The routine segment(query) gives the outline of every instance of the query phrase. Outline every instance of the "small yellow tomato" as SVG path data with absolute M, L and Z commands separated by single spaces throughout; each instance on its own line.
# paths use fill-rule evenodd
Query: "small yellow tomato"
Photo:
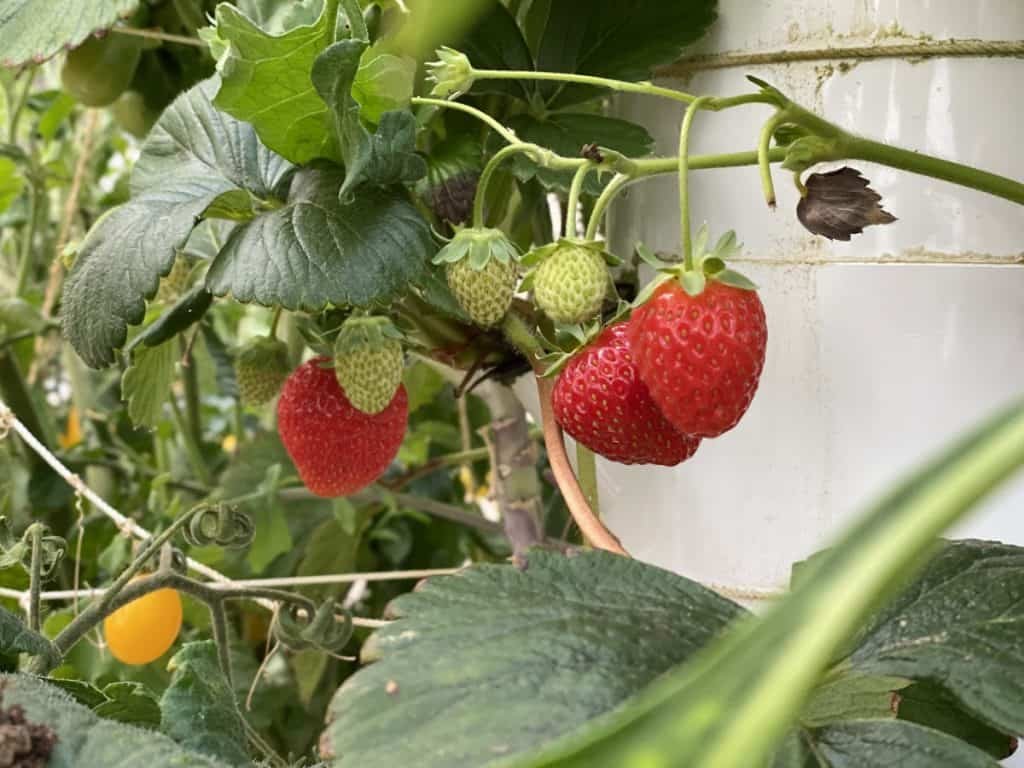
M 123 606 L 106 618 L 103 625 L 104 635 L 111 654 L 122 663 L 130 665 L 144 665 L 158 659 L 172 646 L 180 631 L 182 623 L 182 605 L 179 593 L 172 589 L 167 588 L 154 591 Z

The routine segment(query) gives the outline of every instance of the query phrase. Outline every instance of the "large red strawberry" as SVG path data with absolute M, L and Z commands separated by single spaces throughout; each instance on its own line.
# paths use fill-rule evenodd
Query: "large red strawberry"
M 408 411 L 407 393 L 400 385 L 389 405 L 378 414 L 368 415 L 353 407 L 342 391 L 329 358 L 319 357 L 306 362 L 292 373 L 284 384 L 277 406 L 278 428 L 283 443 L 307 488 L 316 495 L 330 497 L 349 495 L 365 487 L 382 475 L 397 454 L 406 430 Z
M 755 290 L 726 284 L 709 276 L 695 295 L 688 293 L 679 280 L 673 279 L 660 286 L 649 300 L 634 311 L 630 324 L 629 337 L 640 375 L 663 414 L 680 431 L 699 437 L 715 437 L 734 427 L 747 410 L 754 396 L 765 361 L 767 330 L 764 309 Z
M 611 460 L 626 464 L 655 464 L 672 466 L 692 457 L 701 440 L 680 433 L 661 414 L 639 376 L 631 353 L 626 323 L 618 323 L 605 328 L 596 339 L 573 357 L 560 374 L 553 393 L 553 404 L 556 420 L 569 435 L 593 451 Z

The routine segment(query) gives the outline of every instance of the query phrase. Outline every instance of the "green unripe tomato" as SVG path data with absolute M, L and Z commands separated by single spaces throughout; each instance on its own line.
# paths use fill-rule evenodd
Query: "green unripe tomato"
M 85 106 L 98 107 L 110 105 L 126 90 L 131 82 L 138 64 L 142 47 L 138 39 L 125 35 L 112 33 L 102 38 L 91 38 L 67 54 L 61 73 L 62 84 L 65 91 Z
M 158 112 L 147 107 L 143 95 L 137 91 L 131 90 L 123 93 L 114 103 L 111 108 L 112 115 L 121 129 L 139 138 L 144 138 L 155 123 L 159 116 Z

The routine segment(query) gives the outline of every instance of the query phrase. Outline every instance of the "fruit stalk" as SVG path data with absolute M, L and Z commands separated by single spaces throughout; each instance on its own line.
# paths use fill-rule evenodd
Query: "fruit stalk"
M 36 632 L 40 632 L 40 598 L 42 575 L 42 548 L 43 528 L 41 523 L 32 523 L 26 532 L 31 540 L 30 582 L 29 589 L 28 618 L 29 628 Z
M 549 461 L 557 484 L 576 524 L 586 540 L 591 546 L 625 556 L 629 556 L 616 536 L 604 525 L 591 508 L 568 461 L 561 430 L 554 417 L 552 400 L 554 381 L 541 377 L 537 377 L 537 382 L 545 440 Z
M 595 516 L 600 516 L 599 493 L 596 471 L 596 457 L 593 451 L 577 441 L 576 451 L 578 480 L 588 503 Z
M 577 221 L 579 202 L 584 182 L 587 176 L 593 168 L 593 162 L 585 161 L 576 172 L 573 177 L 569 191 L 565 213 L 566 219 L 564 229 L 566 238 L 573 239 L 577 237 Z
M 509 387 L 489 380 L 477 393 L 488 403 L 491 413 L 491 423 L 480 431 L 489 450 L 493 474 L 494 494 L 501 511 L 505 532 L 513 548 L 513 556 L 518 563 L 522 563 L 529 548 L 543 543 L 544 539 L 540 524 L 542 510 L 541 487 L 537 472 L 538 449 L 530 434 L 523 405 Z
M 710 97 L 701 97 L 694 100 L 686 110 L 680 129 L 678 157 L 678 179 L 679 195 L 681 244 L 685 263 L 688 268 L 692 267 L 692 246 L 690 228 L 689 203 L 689 165 L 688 144 L 690 131 L 694 117 L 699 109 L 710 101 Z

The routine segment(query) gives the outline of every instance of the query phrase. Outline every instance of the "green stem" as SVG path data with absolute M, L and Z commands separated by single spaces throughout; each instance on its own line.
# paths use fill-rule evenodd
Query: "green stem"
M 494 174 L 501 163 L 514 154 L 528 151 L 533 145 L 516 142 L 505 147 L 493 155 L 484 168 L 479 179 L 474 199 L 473 216 L 473 227 L 480 228 L 485 227 L 485 201 L 487 188 Z
M 268 333 L 268 336 L 272 338 L 276 336 L 279 323 L 283 311 L 281 305 L 274 308 Z
M 591 509 L 599 517 L 599 491 L 596 472 L 596 460 L 595 453 L 577 441 L 576 445 L 577 467 L 577 479 Z
M 648 82 L 631 82 L 595 76 L 574 73 L 510 70 L 484 70 L 472 69 L 472 77 L 476 80 L 492 79 L 511 80 L 530 80 L 553 81 L 564 83 L 573 83 L 594 86 L 620 92 L 626 92 L 661 97 L 686 103 L 692 102 L 696 97 L 690 94 L 654 85 Z
M 521 143 L 514 132 L 486 113 L 480 110 L 460 102 L 424 97 L 411 97 L 410 103 L 416 105 L 432 106 L 464 112 L 473 116 L 490 127 L 510 144 Z
M 689 163 L 688 146 L 690 131 L 694 117 L 701 106 L 711 100 L 707 97 L 700 97 L 692 102 L 686 111 L 680 128 L 678 161 L 678 176 L 681 243 L 683 252 L 685 269 L 693 268 L 693 259 L 689 210 Z
M 36 632 L 40 632 L 40 599 L 42 575 L 42 548 L 43 528 L 41 524 L 33 523 L 26 532 L 31 540 L 30 582 L 28 614 L 29 628 Z
M 545 353 L 544 348 L 519 314 L 514 310 L 510 310 L 503 320 L 501 328 L 509 342 L 521 352 L 535 369 L 539 364 L 539 360 Z
M 203 485 L 211 485 L 211 477 L 198 443 L 196 443 L 183 413 L 175 398 L 171 396 L 170 403 L 177 430 L 181 433 L 188 460 L 191 467 L 196 476 Z
M 591 161 L 585 161 L 574 174 L 570 187 L 565 214 L 566 218 L 564 231 L 566 238 L 574 239 L 577 235 L 577 216 L 579 201 L 585 179 L 595 165 Z
M 36 181 L 30 179 L 28 198 L 28 208 L 19 259 L 15 291 L 16 296 L 21 297 L 25 295 L 35 262 L 33 250 L 38 222 L 39 206 L 41 195 Z
M 10 113 L 8 128 L 8 139 L 11 144 L 17 144 L 17 133 L 21 117 L 29 95 L 34 78 L 34 69 L 28 68 L 21 74 L 25 79 L 21 90 Z
M 185 411 L 187 419 L 187 425 L 193 441 L 200 446 L 202 441 L 202 427 L 200 407 L 200 396 L 198 380 L 198 374 L 195 364 L 195 359 L 191 351 L 191 345 L 182 337 L 180 341 L 183 354 L 182 359 L 182 375 L 184 390 Z
M 230 643 L 226 613 L 222 599 L 208 603 L 208 607 L 210 615 L 213 638 L 218 652 L 218 659 L 223 673 L 230 686 L 232 683 L 233 677 L 230 653 Z
M 602 192 L 595 203 L 585 234 L 585 239 L 590 242 L 596 239 L 598 229 L 606 210 L 617 194 L 632 180 L 630 176 L 623 174 L 617 174 L 608 184 Z
M 769 207 L 774 208 L 776 204 L 776 198 L 769 158 L 772 138 L 777 128 L 789 120 L 789 114 L 784 110 L 779 110 L 763 124 L 759 137 L 757 153 L 762 188 L 765 199 Z
M 348 21 L 352 39 L 369 42 L 369 34 L 362 11 L 359 0 L 341 0 L 341 4 Z M 337 0 L 333 0 L 335 15 L 337 12 Z M 333 3 L 328 2 L 328 6 Z
M 1019 204 L 1024 205 L 1024 183 L 991 173 L 969 166 L 925 154 L 883 144 L 872 140 L 851 136 L 841 141 L 840 147 L 844 157 L 883 164 L 890 167 L 945 181 L 987 193 Z

